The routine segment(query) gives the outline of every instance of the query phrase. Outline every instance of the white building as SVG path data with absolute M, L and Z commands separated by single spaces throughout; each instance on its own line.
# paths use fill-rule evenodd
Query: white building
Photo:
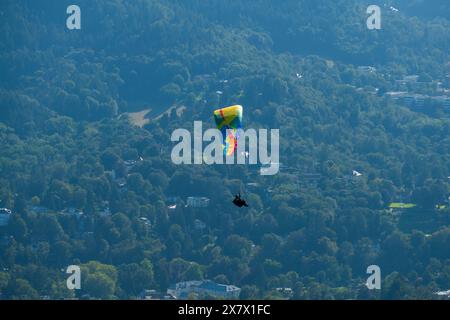
M 61 214 L 65 214 L 67 215 L 76 217 L 78 219 L 82 218 L 84 214 L 82 211 L 74 208 L 66 208 L 61 211 Z
M 358 66 L 357 69 L 359 72 L 368 73 L 372 73 L 376 72 L 376 68 L 372 66 Z
M 125 168 L 126 166 L 127 171 L 132 169 L 135 166 L 137 162 L 136 160 L 125 160 L 124 162 Z
M 450 290 L 445 290 L 447 291 L 443 291 L 435 292 L 435 295 L 439 296 L 442 299 L 450 299 Z
M 432 100 L 437 103 L 441 105 L 445 108 L 450 108 L 450 97 L 446 96 L 434 96 L 436 97 L 432 97 Z
M 155 290 L 143 290 L 139 296 L 138 299 L 143 300 L 173 300 L 176 299 L 172 296 L 171 295 L 162 293 Z
M 209 206 L 210 199 L 206 197 L 188 197 L 187 200 L 187 206 L 196 208 L 207 207 Z
M 151 227 L 151 223 L 148 218 L 144 217 L 140 217 L 139 219 L 143 222 L 146 227 Z
M 403 77 L 403 81 L 405 81 L 407 83 L 416 83 L 418 81 L 419 77 L 418 75 L 408 75 Z
M 8 225 L 10 217 L 11 217 L 11 210 L 6 208 L 0 208 L 0 226 L 4 226 Z
M 181 282 L 171 285 L 167 290 L 167 294 L 174 296 L 177 299 L 185 299 L 191 294 L 206 295 L 218 298 L 227 299 L 238 299 L 241 291 L 241 289 L 233 285 L 218 284 L 212 281 L 208 280 L 202 281 L 191 281 Z
M 294 291 L 289 287 L 280 287 L 275 290 L 284 296 L 288 298 L 290 298 L 294 295 Z

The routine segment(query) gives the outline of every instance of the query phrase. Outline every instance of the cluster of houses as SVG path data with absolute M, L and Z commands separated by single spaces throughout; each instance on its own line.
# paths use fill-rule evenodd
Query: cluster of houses
M 233 285 L 220 284 L 209 280 L 192 280 L 190 281 L 186 281 L 175 283 L 169 286 L 166 293 L 148 289 L 142 291 L 138 298 L 141 300 L 174 300 L 179 299 L 183 300 L 188 299 L 201 299 L 206 297 L 214 299 L 238 299 L 241 291 L 241 289 Z
M 59 211 L 55 211 L 44 206 L 36 205 L 29 205 L 27 208 L 28 211 L 38 214 L 51 213 L 57 213 L 63 215 L 72 216 L 78 218 L 76 219 L 81 219 L 86 214 L 82 210 L 75 208 L 71 207 L 65 208 Z M 100 204 L 96 205 L 95 209 L 99 214 L 100 216 L 105 217 L 111 216 L 111 211 L 109 205 L 109 201 L 102 201 Z
M 275 289 L 284 299 L 291 299 L 293 296 L 294 295 L 294 291 L 289 287 L 279 287 Z
M 413 109 L 420 109 L 428 105 L 432 106 L 436 106 L 444 109 L 450 111 L 450 61 L 448 65 L 449 71 L 445 81 L 434 80 L 430 82 L 420 81 L 419 75 L 412 74 L 403 76 L 402 79 L 395 80 L 395 84 L 392 91 L 386 92 L 385 96 L 390 98 L 399 103 Z M 372 74 L 377 72 L 376 68 L 372 66 L 359 66 L 357 68 L 358 72 L 365 74 Z M 431 85 L 434 87 L 435 94 L 432 95 L 420 93 Z
M 182 299 L 180 300 L 203 298 L 207 297 L 215 299 L 221 299 L 234 300 L 238 299 L 241 291 L 241 289 L 233 285 L 220 284 L 209 280 L 193 280 L 189 281 L 185 281 L 171 284 L 165 293 L 154 290 L 143 290 L 137 299 L 146 300 L 169 300 Z M 291 296 L 292 292 L 282 292 L 288 296 Z
M 427 101 L 432 104 L 442 106 L 445 110 L 450 110 L 450 96 L 443 95 L 437 96 L 431 96 L 423 94 L 411 93 L 406 92 L 402 91 L 393 91 L 391 92 L 387 92 L 386 96 L 391 98 L 395 101 L 399 102 L 401 104 L 411 108 L 416 108 L 416 109 L 425 107 Z
M 214 282 L 210 280 L 201 280 L 199 281 L 195 280 L 193 281 L 189 281 L 179 282 L 170 286 L 167 290 L 167 294 L 177 299 L 186 299 L 189 297 L 210 297 L 222 299 L 238 299 L 241 291 L 241 289 L 233 285 L 219 284 Z
M 204 208 L 208 207 L 210 203 L 210 199 L 206 197 L 202 197 L 190 196 L 191 197 L 187 197 L 185 207 L 198 208 Z M 169 210 L 173 210 L 177 208 L 177 206 L 180 202 L 180 198 L 175 196 L 172 196 L 167 198 L 168 208 Z

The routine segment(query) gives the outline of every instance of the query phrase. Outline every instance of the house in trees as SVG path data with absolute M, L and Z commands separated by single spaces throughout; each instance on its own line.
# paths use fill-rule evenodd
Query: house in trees
M 29 206 L 28 209 L 29 211 L 37 214 L 41 214 L 50 212 L 51 210 L 47 208 L 48 207 L 33 205 L 35 206 Z
M 194 228 L 197 230 L 201 231 L 205 229 L 206 228 L 206 224 L 202 221 L 198 219 L 195 219 L 194 222 Z
M 136 165 L 137 161 L 135 160 L 125 160 L 124 163 L 127 173 L 128 172 Z
M 249 182 L 251 183 L 247 183 L 247 185 L 246 185 L 248 190 L 253 192 L 261 190 L 260 189 L 260 185 L 258 183 L 254 182 Z
M 169 294 L 165 294 L 161 292 L 155 291 L 157 290 L 151 290 L 145 289 L 147 290 L 143 290 L 139 296 L 138 299 L 143 300 L 173 300 L 176 298 Z
M 76 217 L 77 219 L 81 219 L 84 215 L 84 212 L 75 208 L 65 208 L 59 213 L 66 215 Z
M 318 183 L 322 177 L 323 176 L 319 173 L 311 172 L 304 172 L 299 174 L 299 184 L 305 186 L 317 186 Z
M 358 66 L 357 68 L 358 72 L 367 74 L 374 73 L 377 71 L 375 67 L 371 66 Z
M 100 216 L 104 217 L 108 217 L 112 215 L 112 213 L 109 206 L 109 201 L 102 201 L 101 205 L 98 206 L 97 209 L 100 215 Z
M 184 299 L 188 298 L 192 294 L 199 296 L 209 296 L 217 298 L 226 299 L 238 299 L 240 294 L 241 289 L 233 285 L 218 284 L 210 280 L 205 280 L 201 281 L 189 281 L 181 282 L 171 285 L 168 289 L 166 293 L 173 296 L 177 299 Z
M 435 295 L 437 295 L 439 300 L 450 300 L 450 290 L 445 290 L 447 291 L 443 291 L 435 292 Z
M 167 207 L 170 210 L 174 210 L 176 209 L 178 204 L 180 204 L 180 198 L 177 196 L 169 196 L 166 201 Z
M 283 296 L 283 297 L 288 299 L 293 297 L 294 293 L 294 291 L 289 287 L 279 287 L 275 289 L 277 290 L 276 291 Z
M 450 97 L 448 96 L 442 95 L 444 96 L 436 96 L 431 99 L 436 103 L 441 106 L 446 110 L 450 110 Z
M 9 223 L 10 218 L 12 213 L 10 209 L 4 208 L 0 208 L 0 226 L 7 226 Z
M 198 208 L 204 208 L 209 206 L 210 199 L 206 197 L 188 197 L 187 200 L 187 207 Z

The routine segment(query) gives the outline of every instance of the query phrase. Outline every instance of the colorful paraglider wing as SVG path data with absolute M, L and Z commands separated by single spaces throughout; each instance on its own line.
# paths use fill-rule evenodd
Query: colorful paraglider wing
M 242 106 L 238 105 L 232 106 L 220 109 L 214 111 L 214 118 L 217 128 L 221 131 L 223 138 L 224 155 L 231 156 L 235 151 L 237 147 L 238 136 L 237 135 L 237 130 L 241 128 L 242 124 L 242 116 L 243 110 Z

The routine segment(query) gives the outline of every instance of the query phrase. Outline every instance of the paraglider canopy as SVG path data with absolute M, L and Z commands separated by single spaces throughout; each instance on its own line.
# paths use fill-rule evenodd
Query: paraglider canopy
M 214 119 L 218 130 L 220 130 L 222 134 L 223 138 L 223 148 L 225 156 L 229 156 L 233 155 L 237 147 L 238 138 L 237 131 L 238 129 L 242 128 L 242 121 L 243 107 L 240 105 L 234 105 L 232 106 L 215 110 L 214 113 Z

